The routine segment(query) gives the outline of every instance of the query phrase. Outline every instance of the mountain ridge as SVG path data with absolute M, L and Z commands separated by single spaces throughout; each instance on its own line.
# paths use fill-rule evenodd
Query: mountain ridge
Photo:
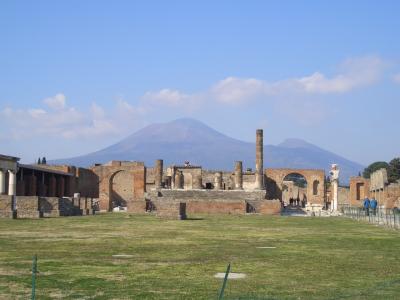
M 135 132 L 118 142 L 105 148 L 85 155 L 64 159 L 58 159 L 48 162 L 58 164 L 68 164 L 85 167 L 98 163 L 105 163 L 111 160 L 131 160 L 144 161 L 147 166 L 153 166 L 155 159 L 163 159 L 165 165 L 182 163 L 185 159 L 206 169 L 232 170 L 236 160 L 241 160 L 245 168 L 254 168 L 255 160 L 255 143 L 242 141 L 225 135 L 197 120 L 185 118 L 165 123 L 153 123 Z M 356 175 L 365 167 L 301 139 L 290 138 L 277 145 L 264 145 L 264 167 L 279 168 L 312 169 L 323 169 L 328 173 L 331 163 L 336 163 L 340 165 L 345 184 L 350 176 Z

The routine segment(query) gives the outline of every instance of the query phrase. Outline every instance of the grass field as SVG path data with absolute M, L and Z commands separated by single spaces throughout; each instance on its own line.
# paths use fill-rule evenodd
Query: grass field
M 215 273 L 224 272 L 228 263 L 232 262 L 232 271 L 248 274 L 245 279 L 229 280 L 225 292 L 225 299 L 400 299 L 400 233 L 371 225 L 340 218 L 315 218 L 248 216 L 205 216 L 201 219 L 181 221 L 161 220 L 152 216 L 121 214 L 30 220 L 18 220 L 0 219 L 0 299 L 30 299 L 32 255 L 38 254 L 37 299 L 216 299 L 222 283 L 221 279 L 214 278 Z M 128 258 L 112 258 L 117 254 L 133 255 Z M 256 247 L 277 247 L 264 249 Z

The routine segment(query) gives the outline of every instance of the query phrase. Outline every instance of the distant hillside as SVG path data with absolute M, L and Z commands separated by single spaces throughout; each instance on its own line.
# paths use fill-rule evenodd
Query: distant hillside
M 174 164 L 180 164 L 187 160 L 206 169 L 214 169 L 233 170 L 235 160 L 242 160 L 245 168 L 249 167 L 254 169 L 255 159 L 255 144 L 237 140 L 220 133 L 201 122 L 191 119 L 179 119 L 168 123 L 159 123 L 150 125 L 136 132 L 119 142 L 104 149 L 81 156 L 65 159 L 59 159 L 49 162 L 57 164 L 68 164 L 86 167 L 98 163 L 103 163 L 113 160 L 131 160 L 144 161 L 147 166 L 153 166 L 155 160 L 160 158 L 164 160 L 165 165 Z M 276 146 L 266 145 L 264 149 L 264 166 L 276 168 L 312 168 L 325 169 L 328 173 L 331 163 L 338 163 L 341 169 L 342 182 L 347 183 L 350 176 L 357 175 L 364 167 L 357 163 L 351 161 L 299 139 L 288 139 Z

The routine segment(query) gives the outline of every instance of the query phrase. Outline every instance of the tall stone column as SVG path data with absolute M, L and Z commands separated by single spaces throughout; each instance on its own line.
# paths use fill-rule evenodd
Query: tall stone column
M 214 189 L 217 190 L 221 190 L 222 188 L 222 172 L 216 172 L 214 176 L 215 176 L 214 179 Z
M 10 170 L 9 171 L 9 186 L 8 195 L 16 196 L 16 184 L 17 180 L 16 175 L 16 171 Z
M 256 134 L 256 161 L 255 182 L 255 189 L 264 189 L 264 183 L 263 162 L 263 130 L 261 129 L 257 129 Z
M 154 173 L 155 179 L 155 187 L 156 189 L 160 189 L 162 186 L 163 168 L 163 160 L 159 159 L 155 161 L 155 175 Z
M 178 171 L 177 169 L 175 176 L 175 186 L 174 184 L 175 189 L 183 189 L 183 175 L 182 171 Z
M 235 189 L 238 190 L 242 190 L 243 188 L 243 178 L 242 165 L 242 161 L 236 161 L 235 164 Z
M 5 194 L 5 171 L 2 169 L 0 169 L 0 195 Z

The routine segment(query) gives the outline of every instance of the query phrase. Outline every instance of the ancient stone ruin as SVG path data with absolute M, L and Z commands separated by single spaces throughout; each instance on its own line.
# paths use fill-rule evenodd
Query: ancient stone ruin
M 27 165 L 18 163 L 19 158 L 0 154 L 0 216 L 10 218 L 34 218 L 93 214 L 94 212 L 125 211 L 132 213 L 153 213 L 164 218 L 184 219 L 188 216 L 198 214 L 280 214 L 283 208 L 295 208 L 309 213 L 324 210 L 337 210 L 339 205 L 359 205 L 364 196 L 375 195 L 381 205 L 389 208 L 400 204 L 400 191 L 399 184 L 388 184 L 383 171 L 369 179 L 354 177 L 350 179 L 350 188 L 344 188 L 333 184 L 328 189 L 324 170 L 306 169 L 264 168 L 263 130 L 259 129 L 256 133 L 255 171 L 248 169 L 244 172 L 242 161 L 232 162 L 233 170 L 207 170 L 189 163 L 165 167 L 162 159 L 156 160 L 153 167 L 145 166 L 144 162 L 115 160 L 104 164 L 97 164 L 88 169 L 71 166 L 39 165 Z

